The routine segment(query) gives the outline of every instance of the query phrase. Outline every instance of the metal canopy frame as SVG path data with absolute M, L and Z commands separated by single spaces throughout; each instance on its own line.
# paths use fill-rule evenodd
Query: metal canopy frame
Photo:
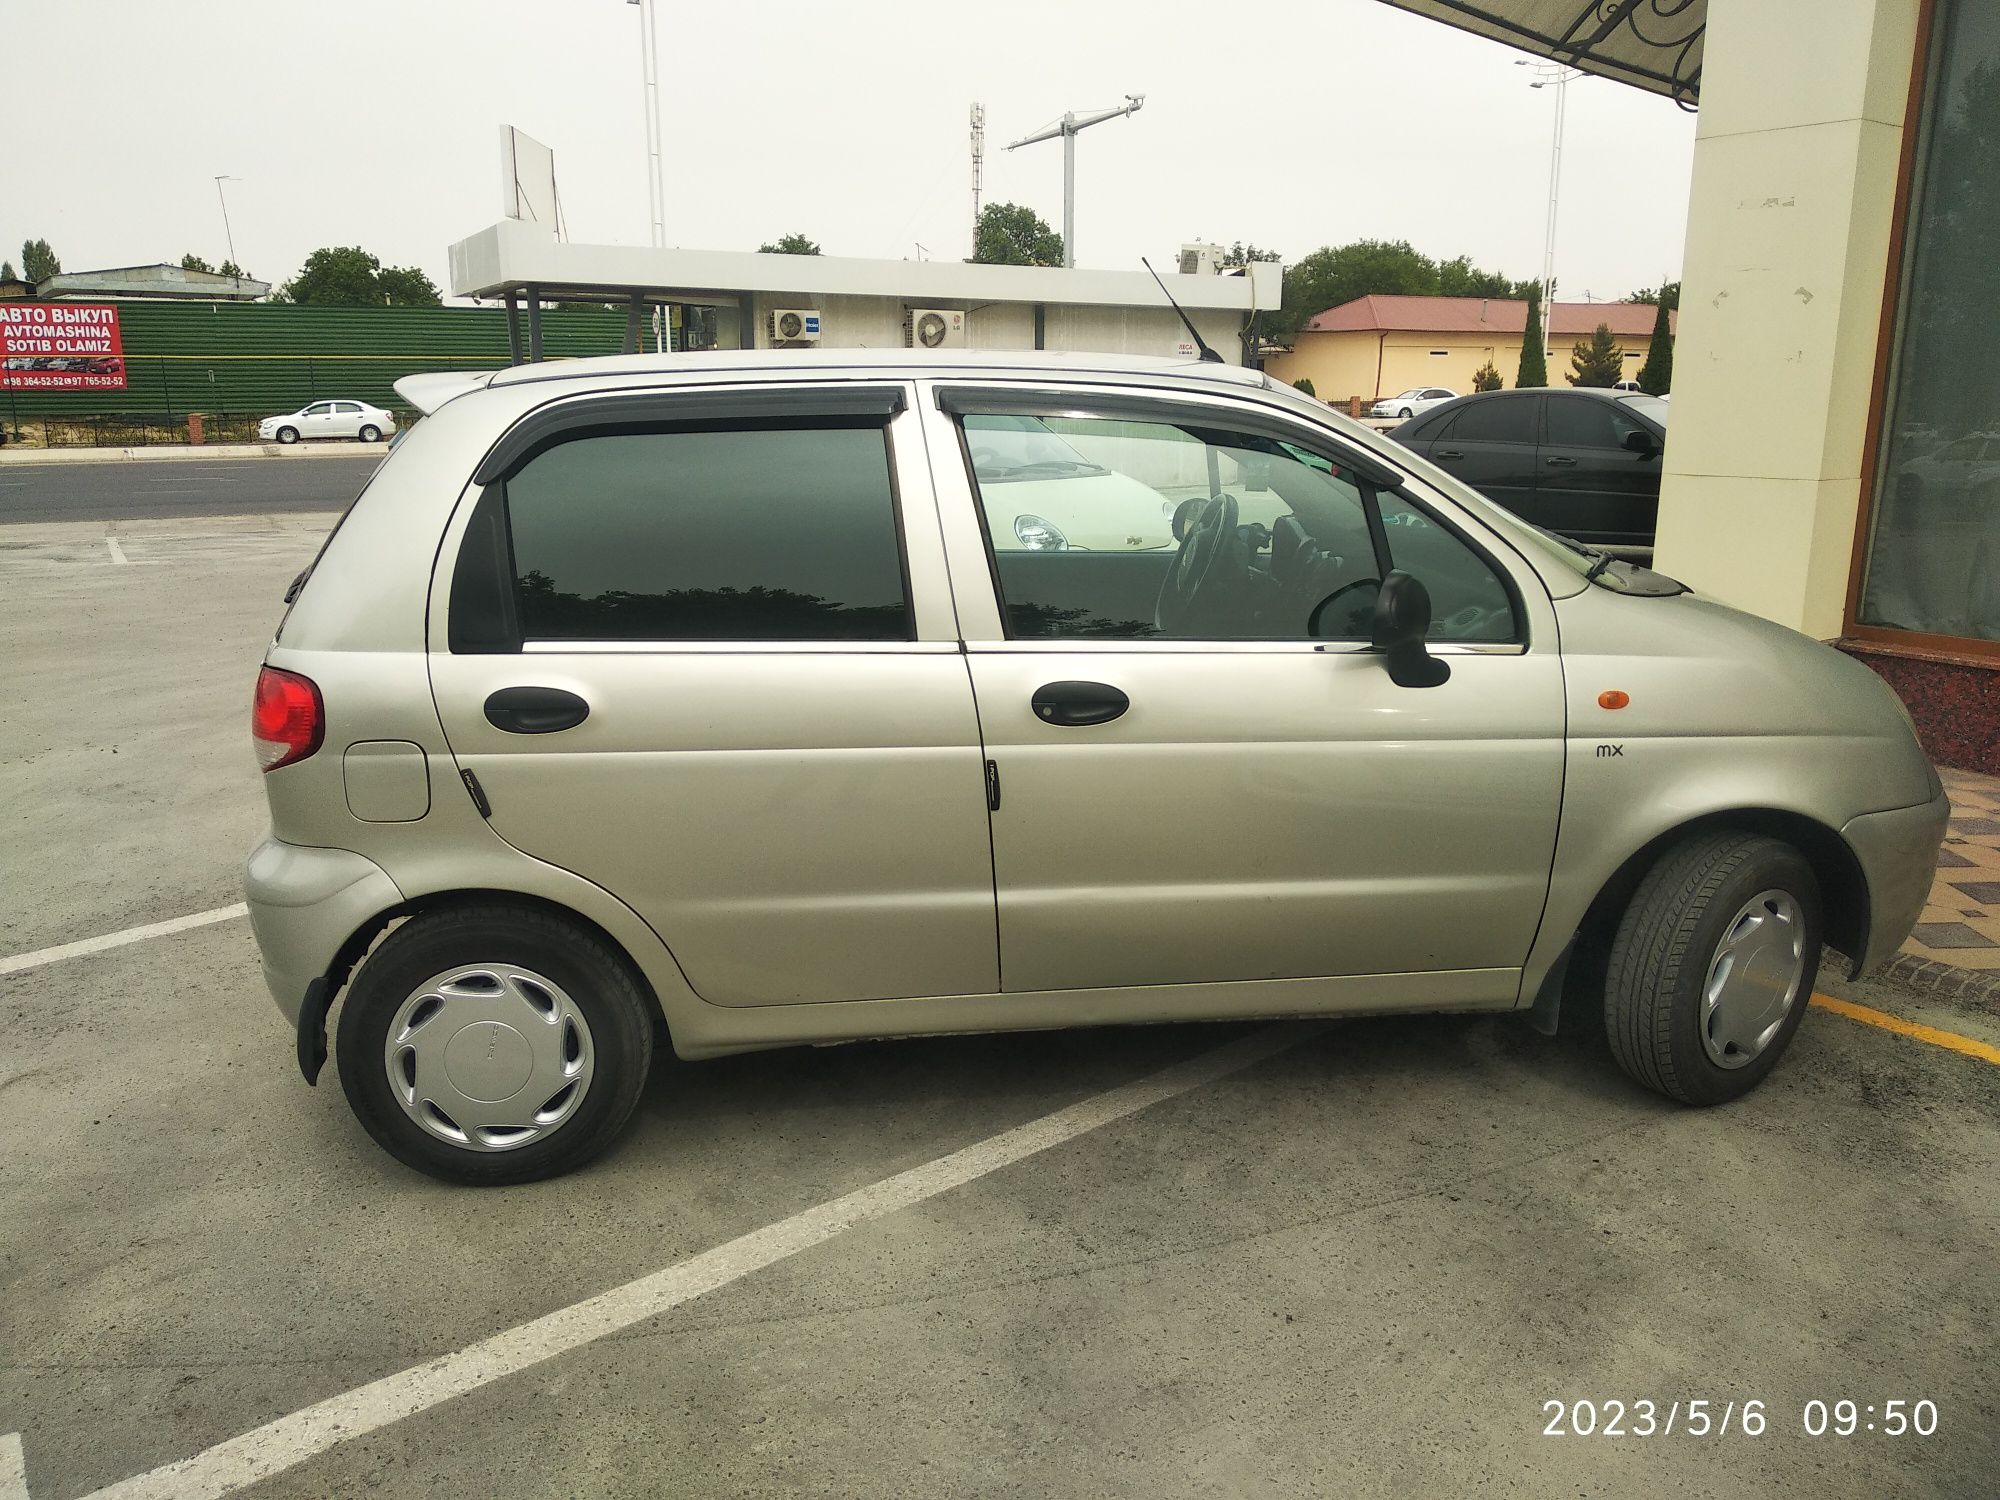
M 1698 106 L 1708 0 L 1383 0 L 1389 4 L 1573 66 L 1589 73 L 1664 95 L 1691 111 Z
M 648 288 L 592 286 L 556 286 L 527 282 L 502 293 L 507 320 L 511 365 L 543 362 L 542 315 L 545 305 L 569 302 L 626 303 L 627 317 L 621 348 L 624 354 L 644 353 L 644 335 L 649 309 L 668 305 L 723 307 L 739 307 L 741 299 L 731 294 Z

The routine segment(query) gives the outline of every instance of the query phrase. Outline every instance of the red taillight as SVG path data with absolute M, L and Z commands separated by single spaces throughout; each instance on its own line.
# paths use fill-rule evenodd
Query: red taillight
M 324 728 L 324 715 L 319 689 L 308 677 L 265 665 L 261 670 L 255 689 L 252 722 L 254 742 L 261 769 L 266 772 L 308 758 L 321 746 Z

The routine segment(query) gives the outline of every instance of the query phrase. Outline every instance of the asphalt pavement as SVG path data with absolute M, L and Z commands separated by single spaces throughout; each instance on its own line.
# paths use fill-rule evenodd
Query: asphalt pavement
M 299 459 L 144 460 L 98 463 L 11 463 L 0 467 L 0 524 L 197 517 L 344 511 L 384 456 L 378 448 L 348 456 Z
M 1256 1060 L 815 1243 L 601 1335 L 572 1333 L 564 1310 L 815 1214 L 823 1206 L 1271 1030 L 1237 1024 L 933 1039 L 658 1064 L 630 1131 L 598 1164 L 561 1180 L 487 1192 L 444 1187 L 384 1157 L 347 1112 L 333 1069 L 307 1089 L 242 919 L 218 920 L 0 976 L 0 1497 L 68 1500 L 143 1473 L 131 1495 L 657 1496 L 1697 1495 L 1747 1500 L 1989 1495 L 2000 1464 L 1992 1247 L 2000 1241 L 2000 1066 L 1815 1006 L 1778 1072 L 1736 1105 L 1684 1110 L 1629 1083 L 1588 1024 L 1551 1041 L 1507 1016 L 1414 1017 L 1280 1028 Z M 13 690 L 0 742 L 0 959 L 235 903 L 238 862 L 266 821 L 248 738 L 249 691 L 285 585 L 332 522 L 324 515 L 14 527 L 0 544 L 0 622 Z M 355 1392 L 535 1325 L 537 1363 L 480 1375 L 406 1412 Z M 1827 973 L 1821 990 L 1992 1047 L 2000 1015 Z M 1928 1402 L 1917 1430 L 1889 1433 L 1888 1404 Z M 25 1455 L 23 1490 L 7 1489 L 11 1434 Z

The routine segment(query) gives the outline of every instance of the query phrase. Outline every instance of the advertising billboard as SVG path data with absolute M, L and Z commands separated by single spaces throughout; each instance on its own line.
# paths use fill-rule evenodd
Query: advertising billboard
M 60 302 L 0 302 L 0 389 L 52 391 L 123 390 L 127 385 L 117 306 Z

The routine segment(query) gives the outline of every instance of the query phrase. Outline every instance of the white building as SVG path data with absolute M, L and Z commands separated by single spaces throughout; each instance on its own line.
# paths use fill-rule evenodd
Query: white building
M 450 247 L 450 282 L 453 295 L 506 301 L 523 327 L 518 358 L 535 359 L 539 307 L 553 301 L 612 302 L 634 307 L 629 347 L 648 343 L 649 307 L 712 308 L 716 348 L 787 347 L 892 348 L 912 345 L 990 350 L 1056 350 L 1193 356 L 1197 349 L 1154 278 L 1145 270 L 1064 269 L 977 264 L 948 260 L 910 261 L 580 244 L 561 241 L 540 225 L 510 218 Z M 1243 335 L 1254 312 L 1279 306 L 1282 267 L 1260 262 L 1239 273 L 1179 275 L 1172 267 L 1161 278 L 1209 345 L 1227 362 L 1244 363 Z

